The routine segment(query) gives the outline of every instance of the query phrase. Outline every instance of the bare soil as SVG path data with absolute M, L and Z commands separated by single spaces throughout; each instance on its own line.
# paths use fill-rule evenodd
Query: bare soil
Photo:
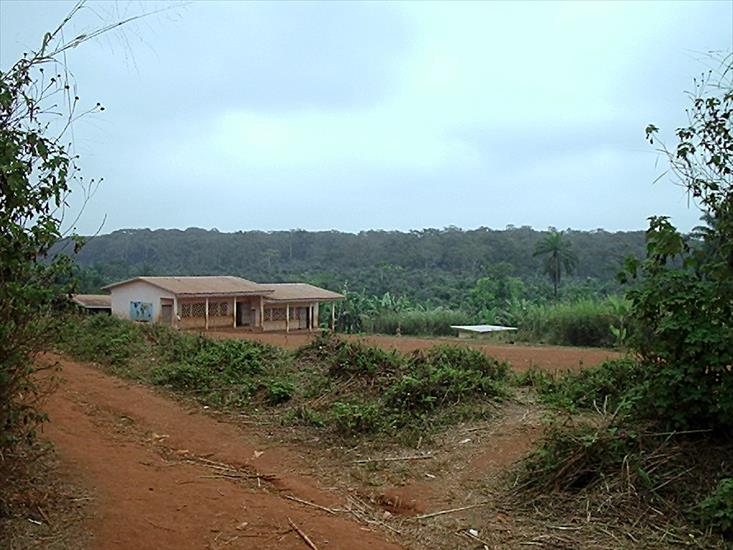
M 81 527 L 93 536 L 89 547 L 106 549 L 309 548 L 290 522 L 299 527 L 318 548 L 393 549 L 401 547 L 390 539 L 390 532 L 381 532 L 357 521 L 350 511 L 330 512 L 286 498 L 291 497 L 329 508 L 342 507 L 345 497 L 320 484 L 307 461 L 296 450 L 274 442 L 262 428 L 216 420 L 197 407 L 170 400 L 147 388 L 111 377 L 90 366 L 58 358 L 46 358 L 60 361 L 63 381 L 47 403 L 49 419 L 42 436 L 56 446 L 64 475 L 72 477 L 93 494 L 87 517 Z
M 581 539 L 586 527 L 551 527 L 507 506 L 506 494 L 516 462 L 533 449 L 543 430 L 543 409 L 521 390 L 516 398 L 496 406 L 489 419 L 463 423 L 407 446 L 401 441 L 356 440 L 352 442 L 325 439 L 316 428 L 284 426 L 269 412 L 248 411 L 248 415 L 216 413 L 194 402 L 105 374 L 101 368 L 49 355 L 43 360 L 59 362 L 62 381 L 46 406 L 50 418 L 42 437 L 56 446 L 61 476 L 76 483 L 88 504 L 82 517 L 76 510 L 78 548 L 149 549 L 309 548 L 294 524 L 320 549 L 520 548 L 530 546 L 577 547 L 561 529 L 569 529 Z M 471 346 L 511 363 L 519 371 L 534 365 L 553 370 L 578 369 L 619 355 L 611 351 L 543 346 L 497 345 L 465 340 L 373 336 L 363 337 L 368 343 L 407 352 L 440 342 Z M 238 331 L 209 333 L 218 338 L 252 338 L 292 349 L 309 342 L 312 334 L 255 334 Z
M 432 338 L 380 335 L 346 335 L 347 338 L 363 341 L 368 344 L 404 352 L 426 349 L 437 344 L 447 344 L 471 347 L 497 359 L 509 362 L 514 370 L 522 372 L 535 365 L 549 371 L 567 370 L 577 370 L 581 368 L 596 365 L 606 360 L 620 358 L 621 354 L 610 349 L 557 346 L 510 344 L 497 344 L 475 339 L 461 339 L 453 337 Z M 255 340 L 293 350 L 310 342 L 315 335 L 307 332 L 283 333 L 255 333 L 243 330 L 230 329 L 226 330 L 208 331 L 207 335 L 216 338 L 242 338 Z

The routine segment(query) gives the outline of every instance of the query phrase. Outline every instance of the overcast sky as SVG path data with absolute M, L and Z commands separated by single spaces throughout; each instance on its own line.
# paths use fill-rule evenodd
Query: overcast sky
M 131 227 L 170 228 L 202 227 L 222 230 L 335 229 L 348 231 L 456 226 L 463 228 L 521 226 L 619 230 L 645 228 L 648 215 L 667 214 L 684 230 L 696 224 L 699 217 L 681 189 L 663 180 L 652 184 L 666 164 L 644 140 L 644 127 L 651 122 L 669 132 L 683 123 L 692 78 L 706 69 L 705 51 L 733 49 L 733 2 L 400 3 L 293 3 L 195 2 L 188 4 L 121 2 L 92 3 L 69 28 L 78 33 L 132 14 L 168 6 L 173 7 L 74 50 L 68 60 L 84 103 L 102 102 L 107 110 L 78 122 L 73 131 L 85 176 L 105 178 L 76 227 L 82 233 L 94 232 L 106 217 L 102 232 Z M 22 52 L 37 48 L 43 34 L 61 20 L 73 3 L 0 0 L 0 67 L 7 69 Z

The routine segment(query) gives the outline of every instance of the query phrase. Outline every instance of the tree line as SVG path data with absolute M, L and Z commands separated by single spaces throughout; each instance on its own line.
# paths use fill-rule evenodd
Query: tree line
M 480 278 L 490 275 L 497 269 L 547 293 L 553 281 L 547 278 L 547 258 L 534 254 L 555 231 L 510 226 L 503 230 L 483 228 L 464 230 L 454 227 L 408 231 L 364 231 L 356 234 L 334 231 L 242 231 L 230 233 L 201 229 L 125 229 L 91 238 L 75 258 L 80 270 L 80 290 L 90 292 L 116 280 L 142 275 L 235 275 L 258 281 L 305 281 L 335 290 L 347 289 L 378 296 L 388 293 L 407 298 L 416 303 L 451 306 L 461 303 Z M 617 290 L 615 277 L 625 257 L 632 255 L 640 257 L 644 254 L 644 233 L 640 231 L 620 232 L 566 230 L 562 237 L 574 252 L 575 260 L 571 276 L 565 278 L 569 284 L 590 286 L 602 295 Z M 72 245 L 62 240 L 53 250 L 58 253 Z

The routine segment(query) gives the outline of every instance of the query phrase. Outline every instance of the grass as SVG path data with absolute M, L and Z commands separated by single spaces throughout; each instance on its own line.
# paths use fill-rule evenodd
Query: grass
M 464 312 L 442 308 L 436 308 L 429 310 L 409 310 L 398 312 L 384 312 L 372 317 L 365 317 L 363 324 L 363 330 L 368 333 L 385 334 L 396 334 L 422 336 L 444 336 L 453 335 L 455 331 L 451 329 L 451 325 L 471 324 L 472 320 L 470 315 Z
M 613 332 L 624 328 L 626 303 L 614 297 L 602 300 L 588 299 L 570 302 L 531 305 L 527 310 L 517 314 L 516 323 L 519 329 L 516 336 L 520 340 L 562 345 L 578 346 L 611 347 L 619 344 L 619 336 Z
M 572 412 L 602 408 L 614 410 L 620 407 L 632 405 L 633 389 L 643 382 L 643 368 L 632 359 L 624 358 L 605 362 L 597 366 L 569 372 L 550 373 L 534 367 L 516 376 L 516 383 L 521 386 L 531 386 L 536 390 L 542 402 Z
M 645 374 L 642 366 L 630 359 L 621 359 L 572 373 L 550 374 L 534 369 L 516 377 L 516 383 L 532 387 L 543 402 L 553 407 L 556 411 L 540 445 L 524 462 L 519 478 L 520 487 L 532 500 L 553 498 L 570 502 L 583 500 L 612 517 L 644 517 L 645 527 L 676 531 L 692 530 L 714 547 L 719 547 L 726 536 L 731 541 L 733 514 L 733 486 L 730 481 L 733 471 L 733 444 L 728 433 L 715 433 L 711 430 L 671 431 L 660 420 L 644 413 L 650 406 L 644 398 Z
M 248 340 L 214 340 L 195 334 L 181 333 L 164 326 L 136 324 L 110 317 L 95 316 L 70 320 L 59 337 L 59 347 L 77 359 L 96 362 L 116 374 L 166 388 L 218 408 L 251 412 L 265 407 L 283 423 L 311 426 L 333 436 L 344 438 L 401 434 L 408 440 L 464 418 L 485 415 L 487 401 L 503 399 L 510 395 L 508 364 L 497 361 L 469 348 L 443 345 L 407 355 L 325 335 L 292 354 L 272 346 Z
M 249 340 L 214 340 L 153 325 L 142 325 L 100 316 L 70 320 L 60 336 L 58 346 L 76 358 L 98 363 L 116 374 L 155 384 L 220 409 L 251 413 L 265 412 L 272 421 L 317 433 L 319 442 L 330 437 L 349 446 L 382 441 L 408 447 L 464 420 L 476 420 L 492 413 L 490 404 L 510 398 L 518 385 L 556 412 L 537 449 L 516 470 L 516 485 L 506 493 L 529 515 L 543 509 L 544 523 L 563 525 L 573 517 L 588 517 L 631 540 L 648 538 L 649 533 L 664 533 L 660 540 L 682 544 L 691 533 L 697 547 L 724 547 L 723 537 L 730 537 L 733 447 L 726 434 L 669 432 L 652 423 L 631 422 L 628 414 L 636 404 L 635 388 L 642 386 L 643 372 L 633 360 L 617 360 L 573 373 L 550 374 L 537 369 L 511 376 L 508 365 L 469 348 L 442 345 L 405 355 L 324 334 L 294 353 Z M 581 542 L 592 547 L 590 539 Z

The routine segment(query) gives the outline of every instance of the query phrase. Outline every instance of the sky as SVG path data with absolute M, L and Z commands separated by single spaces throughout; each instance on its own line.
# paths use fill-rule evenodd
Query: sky
M 162 10 L 91 41 L 70 52 L 67 59 L 83 106 L 102 102 L 106 111 L 77 120 L 72 135 L 85 178 L 104 178 L 73 227 L 82 234 L 129 228 L 215 228 L 221 231 L 295 229 L 357 231 L 370 229 L 401 230 L 454 226 L 465 228 L 519 226 L 620 230 L 644 229 L 648 215 L 668 215 L 684 231 L 697 224 L 700 214 L 680 187 L 663 175 L 667 161 L 644 140 L 644 127 L 654 122 L 669 145 L 674 145 L 673 129 L 685 124 L 686 91 L 711 64 L 707 52 L 733 50 L 733 2 L 412 2 L 404 3 L 208 2 L 92 1 L 68 24 L 67 37 L 140 13 Z M 23 52 L 37 49 L 43 35 L 61 21 L 74 2 L 0 0 L 0 68 L 6 71 Z M 83 193 L 71 194 L 71 213 L 81 207 Z

